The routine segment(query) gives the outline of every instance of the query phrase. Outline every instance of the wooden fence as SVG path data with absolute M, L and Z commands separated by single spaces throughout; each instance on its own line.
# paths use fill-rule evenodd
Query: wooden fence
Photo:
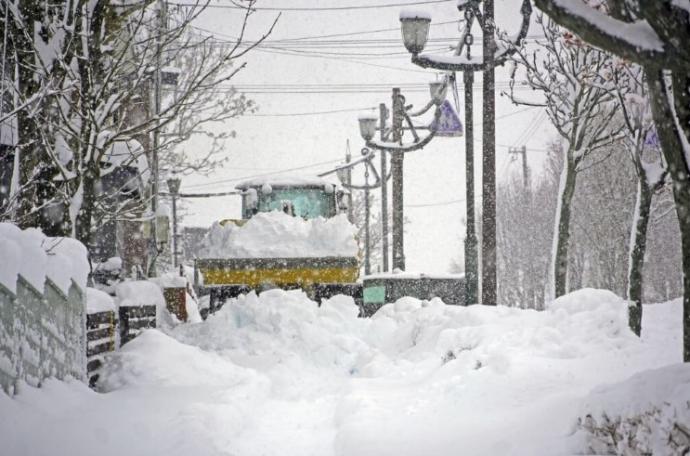
M 123 306 L 119 307 L 120 335 L 121 344 L 125 344 L 134 338 L 145 329 L 156 327 L 156 305 L 138 305 L 136 306 Z
M 114 351 L 118 346 L 118 319 L 115 311 L 103 311 L 105 312 L 89 313 L 87 317 L 87 373 L 90 387 L 94 387 L 98 381 L 105 354 Z

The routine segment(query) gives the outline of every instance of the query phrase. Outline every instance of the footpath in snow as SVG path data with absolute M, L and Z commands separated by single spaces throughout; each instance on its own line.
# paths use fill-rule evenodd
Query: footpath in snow
M 177 326 L 167 334 L 151 329 L 110 357 L 101 385 L 104 394 L 94 393 L 81 384 L 50 381 L 40 390 L 24 387 L 14 399 L 0 394 L 0 453 L 10 455 L 262 455 L 376 456 L 449 455 L 565 455 L 586 451 L 583 434 L 575 431 L 576 419 L 596 404 L 625 404 L 627 396 L 643 409 L 644 396 L 665 371 L 629 381 L 623 389 L 599 385 L 623 381 L 639 372 L 674 364 L 675 389 L 666 388 L 664 400 L 690 392 L 689 366 L 680 364 L 681 301 L 645 306 L 642 340 L 628 331 L 625 302 L 608 291 L 582 290 L 559 299 L 542 312 L 501 307 L 459 307 L 407 298 L 386 306 L 370 319 L 357 319 L 357 309 L 350 298 L 338 296 L 318 307 L 300 291 L 272 291 L 230 300 L 222 310 L 202 323 Z M 624 392 L 612 398 L 611 389 Z

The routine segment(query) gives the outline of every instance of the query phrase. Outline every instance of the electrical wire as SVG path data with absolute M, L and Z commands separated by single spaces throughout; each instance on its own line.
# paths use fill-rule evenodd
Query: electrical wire
M 432 4 L 447 3 L 454 0 L 427 0 L 422 1 L 403 3 L 393 3 L 385 4 L 363 5 L 347 6 L 325 7 L 251 7 L 234 4 L 228 5 L 210 4 L 204 6 L 210 8 L 245 10 L 258 11 L 274 11 L 281 12 L 286 11 L 309 12 L 332 11 L 359 10 L 398 7 L 405 7 Z M 199 3 L 184 3 L 170 2 L 170 6 L 200 7 Z
M 404 93 L 426 93 L 429 89 L 427 83 L 408 83 L 387 82 L 383 83 L 325 83 L 303 84 L 267 84 L 255 83 L 239 84 L 231 86 L 227 85 L 220 85 L 212 89 L 219 93 L 225 93 L 240 92 L 246 94 L 351 94 L 374 93 L 389 93 L 392 87 L 396 87 L 401 88 Z M 508 85 L 510 81 L 497 81 L 495 85 L 499 89 Z M 475 86 L 472 90 L 481 91 L 481 86 Z M 167 91 L 173 91 L 172 88 Z M 511 113 L 507 115 L 515 115 Z
M 307 169 L 328 164 L 332 164 L 338 162 L 342 162 L 342 159 L 335 159 L 297 167 L 283 169 L 272 172 L 234 178 L 225 179 L 203 183 L 188 185 L 184 188 L 196 188 L 209 186 L 224 183 L 237 182 L 255 178 L 282 174 L 289 172 Z
M 367 107 L 365 108 L 358 108 L 344 109 L 325 111 L 304 112 L 290 113 L 264 113 L 250 114 L 243 117 L 287 117 L 300 116 L 323 115 L 350 112 L 358 112 L 376 109 L 376 107 Z
M 446 206 L 448 205 L 464 203 L 466 199 L 462 199 L 452 200 L 440 202 L 433 203 L 415 204 L 404 204 L 404 207 L 409 208 L 422 208 L 429 207 Z

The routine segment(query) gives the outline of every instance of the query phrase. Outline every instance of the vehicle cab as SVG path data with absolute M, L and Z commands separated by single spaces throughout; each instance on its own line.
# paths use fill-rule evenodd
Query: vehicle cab
M 282 211 L 290 215 L 307 219 L 313 219 L 318 217 L 331 218 L 347 209 L 349 202 L 349 194 L 338 186 L 318 177 L 270 177 L 242 182 L 235 188 L 242 192 L 242 218 L 246 220 L 258 212 Z

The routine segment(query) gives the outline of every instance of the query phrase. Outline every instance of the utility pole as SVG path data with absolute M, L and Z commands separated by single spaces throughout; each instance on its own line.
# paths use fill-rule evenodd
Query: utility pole
M 393 180 L 392 196 L 393 200 L 393 261 L 392 268 L 401 270 L 405 270 L 405 262 L 403 232 L 403 163 L 404 153 L 409 152 L 423 148 L 432 140 L 436 133 L 436 128 L 429 128 L 430 132 L 426 137 L 420 138 L 411 119 L 426 113 L 431 107 L 436 106 L 432 125 L 437 125 L 442 114 L 441 106 L 445 97 L 445 88 L 447 81 L 442 83 L 436 82 L 430 84 L 431 101 L 418 112 L 412 113 L 407 112 L 412 106 L 405 107 L 405 99 L 402 95 L 399 88 L 392 88 L 392 141 L 386 141 L 386 131 L 382 133 L 383 141 L 374 140 L 376 125 L 385 116 L 359 115 L 359 121 L 360 133 L 369 148 L 391 153 L 391 173 Z M 408 127 L 414 138 L 414 142 L 407 144 L 403 144 L 403 121 L 407 122 Z M 368 157 L 366 161 L 377 178 L 377 187 L 380 180 L 385 185 L 389 175 L 379 176 Z M 385 124 L 381 127 L 385 130 Z
M 526 156 L 526 146 L 523 145 L 522 147 L 510 147 L 508 152 L 512 155 L 518 155 L 518 154 L 522 156 L 523 185 L 525 190 L 529 190 L 530 185 L 529 180 L 529 170 L 527 165 Z
M 477 240 L 475 228 L 474 160 L 473 113 L 473 91 L 474 71 L 463 71 L 463 77 L 465 96 L 465 138 L 466 160 L 466 228 L 465 251 L 465 269 L 466 303 L 471 304 L 479 302 L 478 297 L 478 263 Z
M 158 0 L 159 28 L 156 40 L 156 65 L 154 73 L 154 105 L 155 127 L 153 131 L 153 144 L 151 154 L 151 177 L 152 181 L 151 190 L 152 194 L 151 205 L 153 215 L 152 224 L 152 236 L 154 247 L 153 257 L 150 262 L 148 276 L 153 278 L 156 274 L 156 262 L 159 251 L 157 236 L 157 217 L 159 190 L 159 169 L 158 150 L 160 143 L 160 120 L 159 118 L 161 106 L 161 70 L 163 34 L 166 28 L 167 12 L 167 2 L 164 0 Z
M 496 254 L 496 189 L 495 166 L 495 73 L 494 4 L 493 0 L 483 0 L 483 19 L 484 23 L 483 44 L 483 144 L 482 195 L 482 304 L 489 305 L 497 305 Z
M 483 71 L 483 124 L 482 227 L 483 231 L 482 246 L 482 304 L 496 305 L 496 263 L 495 144 L 495 66 L 503 64 L 526 37 L 529 26 L 532 9 L 530 0 L 523 0 L 520 10 L 522 21 L 519 32 L 511 41 L 512 46 L 496 55 L 494 12 L 494 0 L 483 0 L 483 13 L 479 9 L 480 0 L 458 1 L 457 8 L 465 17 L 466 28 L 455 52 L 456 57 L 460 55 L 463 47 L 467 47 L 468 53 L 473 40 L 471 34 L 472 22 L 477 18 L 483 34 L 483 62 L 454 62 L 442 56 L 429 53 L 421 54 L 427 42 L 430 22 L 430 16 L 421 14 L 413 15 L 401 15 L 401 28 L 404 45 L 412 55 L 412 62 L 420 67 L 453 72 L 466 72 Z M 466 125 L 471 126 L 471 120 Z
M 371 272 L 370 249 L 370 203 L 369 198 L 370 194 L 369 187 L 369 167 L 365 165 L 365 186 L 364 190 L 365 206 L 365 275 L 369 276 Z
M 347 187 L 350 192 L 349 196 L 349 200 L 347 218 L 350 223 L 354 223 L 354 210 L 353 206 L 354 202 L 353 196 L 349 187 Z M 353 183 L 351 178 L 352 174 L 351 167 L 347 167 L 345 170 L 345 183 L 349 186 Z M 349 138 L 346 143 L 346 155 L 345 159 L 346 165 L 350 163 L 352 159 L 350 149 Z
M 388 239 L 388 201 L 387 182 L 386 178 L 387 174 L 387 162 L 386 151 L 381 150 L 381 173 L 383 181 L 381 187 L 381 213 L 382 235 L 382 260 L 383 272 L 389 272 L 389 258 L 388 254 L 389 250 Z M 388 111 L 384 102 L 379 105 L 380 123 L 380 139 L 384 142 L 386 138 L 385 127 L 388 116 Z
M 392 186 L 393 210 L 393 238 L 392 240 L 393 268 L 405 271 L 405 264 L 403 230 L 403 162 L 404 155 L 400 152 L 391 154 Z M 399 88 L 393 88 L 392 93 L 392 139 L 394 143 L 402 144 L 402 136 L 403 116 L 405 108 L 403 99 Z

